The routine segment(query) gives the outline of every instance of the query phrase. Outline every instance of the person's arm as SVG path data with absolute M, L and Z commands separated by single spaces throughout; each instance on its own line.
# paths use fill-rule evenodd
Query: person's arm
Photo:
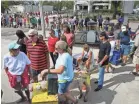
M 92 51 L 90 51 L 88 61 L 91 62 L 92 58 Z
M 54 69 L 46 69 L 41 72 L 41 76 L 43 76 L 48 73 L 49 74 L 62 74 L 65 68 L 62 64 L 61 66 L 58 67 L 60 68 Z
M 4 55 L 3 64 L 3 68 L 7 74 L 8 71 L 8 67 L 7 62 L 8 64 L 8 60 Z
M 102 60 L 101 60 L 99 64 L 102 65 L 108 58 L 110 53 L 111 47 L 111 45 L 109 44 L 107 44 L 106 54 Z
M 41 72 L 41 76 L 43 77 L 44 75 L 48 73 L 55 74 L 62 74 L 66 67 L 67 67 L 68 61 L 67 57 L 66 56 L 62 56 L 61 58 L 59 67 L 56 69 L 46 69 Z

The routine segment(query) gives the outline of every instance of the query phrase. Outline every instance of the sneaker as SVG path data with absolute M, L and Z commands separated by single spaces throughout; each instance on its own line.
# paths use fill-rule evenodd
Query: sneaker
M 99 85 L 94 91 L 96 92 L 102 89 L 101 85 L 100 87 Z
M 86 102 L 88 101 L 86 97 L 85 95 L 83 101 Z
M 132 72 L 133 75 L 138 76 L 139 76 L 139 74 L 136 72 Z
M 96 84 L 98 84 L 98 81 L 93 82 Z

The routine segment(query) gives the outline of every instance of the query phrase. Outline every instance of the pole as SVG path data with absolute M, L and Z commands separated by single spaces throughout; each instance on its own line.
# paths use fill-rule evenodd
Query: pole
M 46 37 L 45 30 L 45 24 L 43 12 L 43 1 L 39 1 L 40 14 L 41 18 L 41 24 L 43 35 L 44 39 Z

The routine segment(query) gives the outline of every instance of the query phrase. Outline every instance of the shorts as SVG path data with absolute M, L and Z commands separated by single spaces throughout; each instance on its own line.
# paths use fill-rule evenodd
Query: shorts
M 102 23 L 99 23 L 99 27 L 102 27 Z
M 130 54 L 130 45 L 123 45 L 122 43 L 121 50 L 121 54 L 126 56 Z
M 37 70 L 31 69 L 31 74 L 32 78 L 36 77 L 40 74 L 42 70 Z
M 139 57 L 138 57 L 134 55 L 133 59 L 133 63 L 136 65 L 137 64 L 139 64 Z
M 63 94 L 67 92 L 68 90 L 68 88 L 72 81 L 68 81 L 64 83 L 58 83 L 58 94 Z

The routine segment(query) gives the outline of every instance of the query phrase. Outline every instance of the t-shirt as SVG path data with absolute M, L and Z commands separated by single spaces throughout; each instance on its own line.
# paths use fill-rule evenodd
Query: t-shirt
M 19 53 L 16 57 L 11 56 L 10 53 L 9 53 L 4 56 L 4 60 L 3 65 L 4 69 L 8 68 L 8 71 L 13 75 L 21 75 L 23 73 L 26 66 L 27 65 L 31 64 L 30 60 L 29 59 L 25 54 L 26 53 L 20 52 Z
M 100 50 L 99 51 L 98 60 L 99 62 L 103 59 L 105 55 L 109 56 L 110 54 L 111 46 L 109 42 L 108 41 L 104 43 L 102 42 L 101 41 L 99 48 Z M 109 58 L 101 65 L 103 66 L 104 65 L 108 65 L 109 59 Z
M 50 63 L 49 62 L 49 57 L 48 48 L 45 42 L 46 41 L 40 40 L 38 40 L 34 45 L 31 39 L 29 39 L 28 41 L 27 39 L 26 46 L 27 50 L 29 57 L 29 58 L 31 61 L 31 68 L 35 70 L 43 70 L 49 68 Z
M 111 56 L 113 56 L 113 52 L 115 48 L 116 43 L 113 39 L 112 41 L 110 41 L 111 48 L 110 55 Z
M 49 37 L 48 40 L 48 48 L 49 52 L 54 52 L 55 50 L 55 45 L 56 43 L 59 39 L 57 37 L 53 38 L 54 37 Z
M 71 33 L 64 33 L 65 37 L 66 35 L 67 42 L 69 46 L 72 44 L 73 38 L 73 34 Z
M 55 67 L 56 69 L 60 67 L 58 66 L 64 66 L 65 68 L 62 74 L 58 74 L 58 79 L 59 83 L 64 83 L 66 81 L 72 81 L 74 76 L 73 65 L 73 60 L 72 56 L 68 53 L 64 53 L 61 55 L 60 53 L 58 58 L 59 59 L 57 59 Z
M 117 39 L 120 40 L 120 43 L 126 45 L 130 45 L 130 35 L 127 31 L 127 34 L 125 34 L 122 32 L 120 32 Z

